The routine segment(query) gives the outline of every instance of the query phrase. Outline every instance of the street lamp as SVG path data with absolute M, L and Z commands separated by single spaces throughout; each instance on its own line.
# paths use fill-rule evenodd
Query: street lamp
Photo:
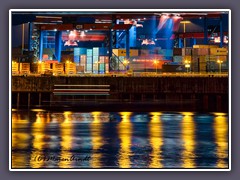
M 156 67 L 156 75 L 157 73 L 157 66 L 159 62 L 156 60 L 154 60 L 153 63 Z
M 190 69 L 190 65 L 191 61 L 187 60 L 183 61 L 185 62 L 185 67 L 187 70 L 187 72 L 189 72 L 188 69 Z
M 217 62 L 219 65 L 219 73 L 221 73 L 221 64 L 224 62 L 221 60 L 217 60 Z
M 185 34 L 186 30 L 186 24 L 190 24 L 192 22 L 190 21 L 181 21 L 180 23 L 184 24 L 183 25 L 183 31 Z M 186 46 L 186 37 L 184 37 L 184 49 Z
M 127 71 L 127 65 L 128 67 L 129 61 L 126 59 L 124 59 L 123 63 L 126 68 Z

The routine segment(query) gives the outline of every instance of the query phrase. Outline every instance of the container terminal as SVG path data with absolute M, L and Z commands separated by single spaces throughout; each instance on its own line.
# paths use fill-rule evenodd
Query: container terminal
M 229 13 L 224 11 L 194 12 L 157 12 L 143 12 L 139 11 L 129 12 L 120 11 L 116 12 L 90 12 L 85 11 L 61 12 L 56 11 L 50 12 L 43 12 L 12 12 L 12 24 L 11 35 L 12 43 L 11 55 L 12 81 L 12 107 L 24 107 L 39 106 L 56 107 L 60 106 L 69 107 L 86 107 L 103 106 L 120 108 L 121 103 L 124 107 L 139 106 L 149 108 L 159 107 L 163 108 L 182 109 L 191 107 L 195 110 L 205 110 L 228 111 L 228 88 L 229 56 L 228 46 L 229 28 Z

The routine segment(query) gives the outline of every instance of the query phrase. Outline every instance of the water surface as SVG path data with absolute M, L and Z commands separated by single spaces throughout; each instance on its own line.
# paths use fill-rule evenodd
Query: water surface
M 32 109 L 29 111 L 12 110 L 12 168 L 228 168 L 228 116 L 224 113 L 210 113 L 174 112 L 78 112 L 73 112 L 69 111 L 59 112 L 52 112 L 39 109 Z

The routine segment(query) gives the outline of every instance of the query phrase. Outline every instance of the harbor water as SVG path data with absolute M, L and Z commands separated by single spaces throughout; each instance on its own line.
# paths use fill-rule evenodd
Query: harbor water
M 185 112 L 106 112 L 99 111 L 89 112 L 54 111 L 50 111 L 42 109 L 18 110 L 12 108 L 12 149 L 11 153 L 12 157 L 12 168 L 94 168 L 170 168 L 228 168 L 229 161 L 228 156 L 229 147 L 228 144 L 228 114 L 212 112 L 207 113 Z

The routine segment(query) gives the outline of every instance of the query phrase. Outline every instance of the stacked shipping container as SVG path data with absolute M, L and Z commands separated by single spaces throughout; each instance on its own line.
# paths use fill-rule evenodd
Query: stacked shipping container
M 194 45 L 194 47 L 192 48 L 174 48 L 173 53 L 173 62 L 179 63 L 180 64 L 184 64 L 186 60 L 191 62 L 191 71 L 194 72 L 206 72 L 219 71 L 220 65 L 219 67 L 218 60 L 222 61 L 221 62 L 221 69 L 225 72 L 228 68 L 228 57 L 227 59 L 228 52 L 226 48 L 219 48 L 215 45 Z

